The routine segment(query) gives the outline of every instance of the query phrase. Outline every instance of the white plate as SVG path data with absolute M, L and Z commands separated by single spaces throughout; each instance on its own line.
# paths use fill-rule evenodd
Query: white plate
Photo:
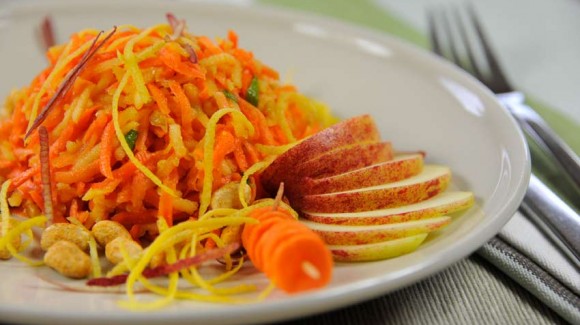
M 239 306 L 178 302 L 161 311 L 143 313 L 127 312 L 115 304 L 123 295 L 64 292 L 39 279 L 32 269 L 15 262 L 0 262 L 0 321 L 72 324 L 134 323 L 145 324 L 161 322 L 165 324 L 190 323 L 252 323 L 292 318 L 329 310 L 375 297 L 414 283 L 439 271 L 471 253 L 497 233 L 513 214 L 522 198 L 529 176 L 530 164 L 524 140 L 514 122 L 489 91 L 464 73 L 424 52 L 388 36 L 318 17 L 264 8 L 211 5 L 207 3 L 166 2 L 157 4 L 148 2 L 114 3 L 95 1 L 81 3 L 71 1 L 58 3 L 24 2 L 17 7 L 5 8 L 0 17 L 0 93 L 4 96 L 11 88 L 25 85 L 45 64 L 34 39 L 34 28 L 44 15 L 50 13 L 55 19 L 58 34 L 63 37 L 86 27 L 107 29 L 113 25 L 131 23 L 142 27 L 165 21 L 164 12 L 171 11 L 186 19 L 192 32 L 223 38 L 229 29 L 237 30 L 242 47 L 253 50 L 256 56 L 285 74 L 290 73 L 301 90 L 327 103 L 342 118 L 369 112 L 375 117 L 384 138 L 392 141 L 398 150 L 426 150 L 428 161 L 449 165 L 454 172 L 454 186 L 475 192 L 478 205 L 457 219 L 445 230 L 429 239 L 418 251 L 395 259 L 371 263 L 337 265 L 332 283 L 323 290 L 291 296 L 277 293 L 262 303 Z M 250 279 L 260 279 L 262 275 L 252 275 Z

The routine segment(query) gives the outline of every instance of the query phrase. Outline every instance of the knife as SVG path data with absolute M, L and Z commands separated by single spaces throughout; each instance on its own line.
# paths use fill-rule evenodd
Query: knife
M 540 180 L 536 176 L 532 174 L 530 180 L 529 186 L 522 203 L 520 207 L 521 211 L 536 223 L 562 250 L 576 266 L 580 267 L 580 217 L 577 212 L 568 205 Z

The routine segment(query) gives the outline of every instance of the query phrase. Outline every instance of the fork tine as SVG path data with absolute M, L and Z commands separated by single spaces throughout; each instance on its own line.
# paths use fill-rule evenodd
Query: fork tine
M 496 56 L 490 46 L 482 27 L 473 7 L 470 3 L 467 7 L 467 10 L 471 21 L 475 29 L 476 33 L 481 45 L 489 67 L 491 71 L 491 78 L 494 78 L 493 83 L 495 86 L 493 91 L 497 93 L 503 93 L 511 91 L 513 89 L 509 84 L 496 58 Z
M 452 23 L 456 17 L 454 16 L 449 19 L 447 10 L 438 8 L 439 9 L 432 9 L 427 12 L 429 36 L 432 49 L 438 55 L 451 61 L 456 65 L 468 71 L 464 65 L 460 55 L 458 46 L 456 42 L 454 42 Z M 470 57 L 469 64 L 475 67 L 475 62 L 468 42 L 464 42 L 470 53 Z M 442 46 L 447 45 L 448 56 L 446 56 Z M 477 77 L 481 76 L 478 69 L 476 67 Z M 462 40 L 465 41 L 465 37 L 462 36 Z M 446 42 L 444 43 L 443 38 Z
M 452 61 L 458 66 L 466 70 L 461 59 L 456 42 L 453 41 L 454 37 L 453 36 L 453 31 L 451 23 L 447 14 L 443 11 L 444 12 L 440 15 L 442 20 L 445 32 L 448 36 L 448 46 L 451 56 Z
M 460 32 L 460 35 L 466 49 L 467 59 L 468 59 L 472 74 L 479 80 L 485 80 L 485 76 L 481 72 L 478 66 L 472 46 L 470 44 L 469 38 L 465 27 L 463 21 L 457 8 L 454 8 L 453 12 L 456 23 L 458 28 Z
M 427 16 L 428 24 L 429 36 L 431 47 L 433 52 L 442 57 L 444 57 L 444 56 L 441 45 L 441 41 L 437 34 L 437 30 L 436 26 L 434 10 L 427 10 Z

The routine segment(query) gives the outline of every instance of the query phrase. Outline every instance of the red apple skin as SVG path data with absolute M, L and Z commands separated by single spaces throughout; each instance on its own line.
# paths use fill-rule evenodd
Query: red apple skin
M 330 151 L 303 163 L 294 166 L 292 173 L 285 178 L 281 179 L 285 184 L 286 193 L 287 197 L 291 198 L 304 195 L 303 189 L 304 177 L 322 177 L 331 176 L 358 169 L 370 165 L 391 160 L 393 157 L 392 145 L 388 142 L 379 142 L 375 143 L 361 143 L 344 147 Z M 277 190 L 278 184 L 271 184 L 268 182 L 262 182 L 268 186 L 267 190 L 272 193 Z
M 340 122 L 304 140 L 281 155 L 267 168 L 262 173 L 261 179 L 266 189 L 277 189 L 280 182 L 295 175 L 293 171 L 296 165 L 314 158 L 334 149 L 359 143 L 380 142 L 380 134 L 372 118 L 368 115 L 360 115 Z
M 378 163 L 388 161 L 393 158 L 393 152 L 391 142 L 376 142 L 374 143 L 360 143 L 332 150 L 298 165 L 296 170 L 296 174 L 305 177 L 319 178 L 324 177 L 329 177 Z
M 369 217 L 341 217 L 336 214 L 331 214 L 323 216 L 303 211 L 301 213 L 301 217 L 308 220 L 319 223 L 341 225 L 377 225 L 395 223 L 400 223 L 431 218 L 443 215 L 447 215 L 467 209 L 474 205 L 475 199 L 472 193 L 470 195 L 461 200 L 435 207 L 419 210 L 395 214 L 371 216 Z
M 363 168 L 354 169 L 344 173 L 327 177 L 316 178 L 310 177 L 305 177 L 302 181 L 297 183 L 299 187 L 299 192 L 305 195 L 328 193 L 344 191 L 360 188 L 369 187 L 401 180 L 416 175 L 422 171 L 423 167 L 423 160 L 421 155 L 417 154 L 415 155 L 410 155 L 409 159 L 399 160 L 391 160 L 368 166 L 363 166 Z
M 438 194 L 445 190 L 448 186 L 452 175 L 448 173 L 434 179 L 423 182 L 406 186 L 392 188 L 363 191 L 349 192 L 342 192 L 326 194 L 307 195 L 303 197 L 291 200 L 291 204 L 300 210 L 312 212 L 331 213 L 352 212 L 367 211 L 406 205 L 425 200 Z

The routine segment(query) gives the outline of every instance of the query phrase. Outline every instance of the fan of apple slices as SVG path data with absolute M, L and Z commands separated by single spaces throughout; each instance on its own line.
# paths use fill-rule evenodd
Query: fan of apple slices
M 470 208 L 474 202 L 474 195 L 470 192 L 448 190 L 452 172 L 447 166 L 424 164 L 424 153 L 395 153 L 390 142 L 381 142 L 379 131 L 370 115 L 363 115 L 345 120 L 305 140 L 278 157 L 262 174 L 261 181 L 265 190 L 274 194 L 283 181 L 286 195 L 292 207 L 299 212 L 303 223 L 315 232 L 326 242 L 335 260 L 344 262 L 367 261 L 391 258 L 414 251 L 421 245 L 430 233 L 448 225 L 453 218 L 448 215 Z

